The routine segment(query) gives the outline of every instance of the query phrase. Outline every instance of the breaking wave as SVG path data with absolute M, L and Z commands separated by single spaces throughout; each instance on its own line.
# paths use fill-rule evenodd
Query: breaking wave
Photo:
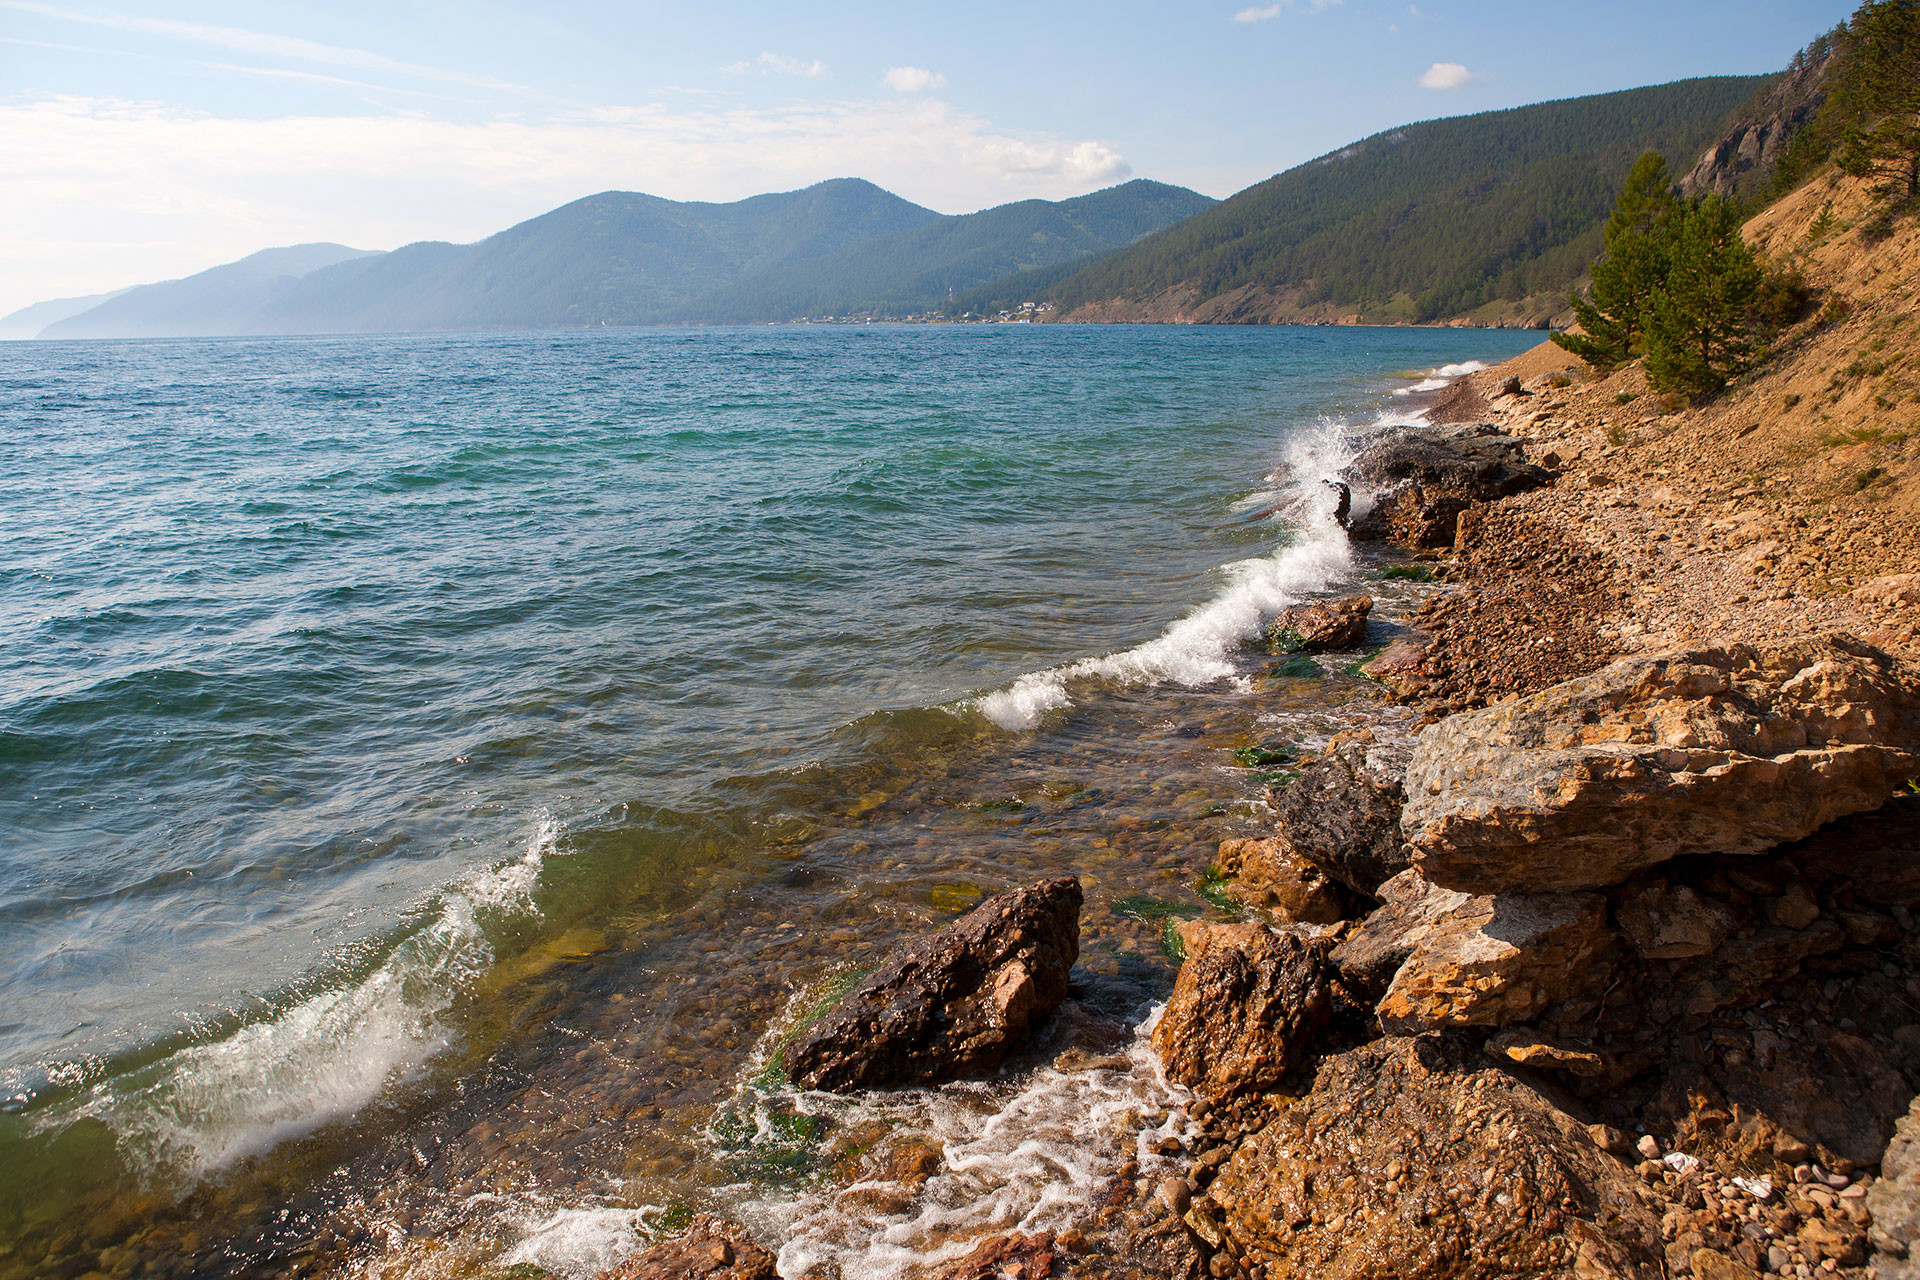
M 1420 381 L 1414 385 L 1396 390 L 1395 395 L 1402 396 L 1441 390 L 1459 378 L 1491 368 L 1489 364 L 1478 360 L 1447 364 L 1431 371 Z

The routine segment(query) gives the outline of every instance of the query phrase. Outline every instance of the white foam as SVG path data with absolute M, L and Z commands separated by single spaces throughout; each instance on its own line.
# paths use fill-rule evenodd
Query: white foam
M 1168 682 L 1195 688 L 1235 674 L 1232 651 L 1257 636 L 1265 618 L 1331 585 L 1351 570 L 1352 550 L 1347 535 L 1334 518 L 1335 496 L 1321 481 L 1340 472 L 1352 459 L 1349 431 L 1326 419 L 1314 430 L 1298 433 L 1291 442 L 1288 458 L 1260 496 L 1274 499 L 1293 526 L 1293 539 L 1267 556 L 1231 563 L 1218 570 L 1227 583 L 1216 596 L 1168 628 L 1161 636 L 1131 649 L 1023 675 L 1006 688 L 976 698 L 971 706 L 1003 728 L 1022 731 L 1036 727 L 1047 713 L 1072 705 L 1071 684 L 1098 680 L 1124 686 Z
M 1443 389 L 1459 378 L 1492 367 L 1478 360 L 1447 364 L 1429 372 L 1423 380 L 1413 386 L 1396 390 L 1395 395 L 1407 395 Z
M 510 1217 L 519 1237 L 512 1247 L 488 1265 L 503 1267 L 526 1264 L 563 1277 L 590 1277 L 610 1269 L 650 1241 L 649 1226 L 665 1212 L 662 1206 L 649 1205 L 638 1208 L 596 1203 L 555 1208 L 529 1207 Z
M 427 924 L 401 942 L 371 973 L 356 983 L 322 992 L 218 1040 L 188 1046 L 129 1076 L 100 1081 L 72 1107 L 52 1107 L 41 1126 L 61 1126 L 83 1115 L 107 1122 L 135 1164 L 200 1177 L 358 1112 L 388 1087 L 409 1079 L 450 1041 L 446 1015 L 492 964 L 495 955 L 484 925 L 491 919 L 538 916 L 532 895 L 545 859 L 555 852 L 560 829 L 551 818 L 543 817 L 522 858 L 476 873 L 443 892 Z
M 782 1240 L 777 1267 L 782 1276 L 835 1275 L 845 1280 L 893 1280 L 967 1252 L 987 1233 L 1064 1230 L 1084 1215 L 1097 1189 L 1131 1155 L 1140 1162 L 1140 1177 L 1163 1176 L 1175 1163 L 1154 1150 L 1167 1136 L 1190 1140 L 1195 1127 L 1185 1112 L 1188 1092 L 1166 1080 L 1148 1037 L 1161 1012 L 1157 1007 L 1136 1032 L 1123 1064 L 1073 1072 L 1043 1067 L 1002 1098 L 989 1085 L 960 1083 L 938 1089 L 879 1092 L 848 1098 L 811 1093 L 786 1100 L 847 1125 L 883 1121 L 895 1135 L 916 1135 L 943 1150 L 942 1164 L 907 1208 L 890 1214 L 876 1211 L 862 1193 L 882 1185 L 874 1183 L 774 1195 L 748 1190 L 732 1210 L 765 1240 Z M 1130 1117 L 1157 1116 L 1154 1123 L 1130 1122 Z

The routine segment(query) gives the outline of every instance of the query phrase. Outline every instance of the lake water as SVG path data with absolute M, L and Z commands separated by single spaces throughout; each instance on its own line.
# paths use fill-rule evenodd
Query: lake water
M 1258 625 L 1282 605 L 1364 578 L 1318 482 L 1403 390 L 1443 366 L 1516 354 L 1535 334 L 1411 329 L 877 326 L 169 342 L 0 344 L 0 1275 L 277 1273 L 434 1256 L 449 1276 L 505 1258 L 581 1275 L 687 1207 L 717 1204 L 794 1243 L 782 1266 L 881 1275 L 933 1239 L 925 1207 L 898 1209 L 891 1245 L 831 1199 L 862 1133 L 942 1132 L 953 1203 L 1009 1196 L 1000 1217 L 1040 1214 L 1048 1177 L 972 1187 L 954 1153 L 1005 1140 L 1009 1114 L 1040 1134 L 1069 1110 L 1150 1108 L 1153 1071 L 1013 1076 L 980 1094 L 867 1100 L 845 1113 L 747 1088 L 786 1009 L 836 972 L 1030 874 L 1075 870 L 1089 881 L 1087 1001 L 1122 1022 L 1164 982 L 1155 914 L 1114 903 L 1180 897 L 1259 792 L 1227 750 L 1251 729 Z M 1258 704 L 1304 740 L 1366 690 L 1336 671 Z

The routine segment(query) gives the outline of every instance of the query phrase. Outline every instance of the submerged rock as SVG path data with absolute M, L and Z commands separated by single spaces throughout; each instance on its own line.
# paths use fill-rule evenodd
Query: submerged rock
M 706 1215 L 696 1217 L 684 1235 L 652 1246 L 600 1275 L 599 1280 L 776 1280 L 775 1257 L 757 1244 L 739 1224 Z
M 1499 1280 L 1544 1277 L 1655 1277 L 1664 1275 L 1658 1219 L 1642 1205 L 1627 1167 L 1596 1148 L 1582 1127 L 1531 1088 L 1464 1045 L 1426 1037 L 1383 1039 L 1322 1061 L 1310 1093 L 1282 1104 L 1276 1119 L 1241 1144 L 1187 1216 L 1207 1221 L 1231 1254 L 1276 1280 L 1330 1277 L 1394 1277 L 1406 1280 Z
M 1376 742 L 1367 736 L 1332 743 L 1326 752 L 1306 767 L 1290 786 L 1273 794 L 1279 834 L 1297 855 L 1322 870 L 1331 879 L 1369 897 L 1376 897 L 1381 884 L 1411 864 L 1401 833 L 1400 816 L 1405 799 L 1403 780 L 1413 749 L 1408 744 Z
M 1043 1280 L 1052 1275 L 1060 1251 L 1054 1234 L 1043 1232 L 1035 1234 L 1016 1233 L 991 1238 L 981 1243 L 966 1255 L 934 1270 L 927 1280 Z
M 1187 955 L 1152 1040 L 1169 1078 L 1212 1098 L 1272 1088 L 1303 1063 L 1334 1014 L 1328 942 L 1255 924 L 1215 925 L 1192 921 L 1179 930 Z
M 1371 597 L 1363 594 L 1336 600 L 1292 606 L 1284 610 L 1270 622 L 1266 631 L 1269 650 L 1275 653 L 1348 649 L 1356 647 L 1364 641 L 1368 617 L 1374 603 Z
M 989 899 L 942 931 L 907 945 L 839 1001 L 824 1017 L 798 1034 L 785 1050 L 784 1063 L 790 1076 L 805 1088 L 839 1091 L 946 1080 L 990 1071 L 1018 1049 L 1031 1031 L 1057 1011 L 1066 994 L 1068 973 L 1078 956 L 1082 891 L 1078 878 L 1066 877 L 1011 890 Z
M 1339 893 L 1317 866 L 1300 857 L 1285 840 L 1274 838 L 1241 838 L 1222 841 L 1213 868 L 1218 874 L 1230 878 L 1225 890 L 1235 899 L 1257 909 L 1269 911 L 1286 922 L 1321 924 L 1342 920 L 1344 913 Z
M 1629 658 L 1516 701 L 1453 716 L 1423 731 L 1408 767 L 1402 826 L 1422 874 L 1433 883 L 1470 892 L 1548 892 L 1611 886 L 1643 868 L 1690 853 L 1754 854 L 1807 835 L 1837 817 L 1881 806 L 1900 783 L 1920 775 L 1920 692 L 1887 654 L 1837 634 L 1763 646 L 1739 644 Z

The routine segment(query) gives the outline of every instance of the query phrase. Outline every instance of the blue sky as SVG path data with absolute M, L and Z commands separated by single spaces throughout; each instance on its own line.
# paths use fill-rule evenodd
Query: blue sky
M 186 274 L 267 246 L 323 239 L 380 249 L 424 238 L 469 241 L 592 191 L 622 187 L 680 199 L 723 200 L 858 175 L 943 212 L 964 212 L 1018 198 L 1070 196 L 1143 176 L 1223 195 L 1389 125 L 1702 75 L 1768 72 L 1853 9 L 1852 0 L 1565 3 L 1561 0 L 1329 0 L 911 4 L 367 2 L 146 4 L 131 0 L 0 0 L 0 314 L 31 301 Z

